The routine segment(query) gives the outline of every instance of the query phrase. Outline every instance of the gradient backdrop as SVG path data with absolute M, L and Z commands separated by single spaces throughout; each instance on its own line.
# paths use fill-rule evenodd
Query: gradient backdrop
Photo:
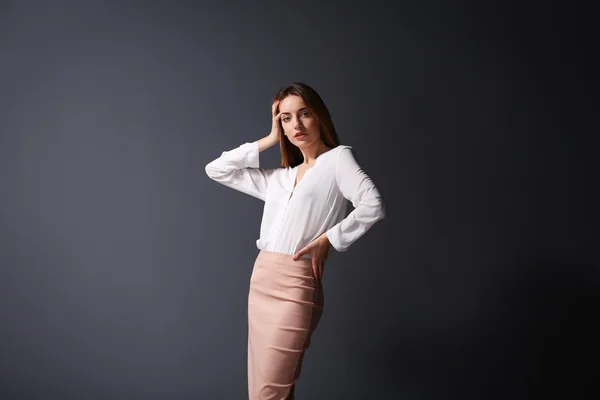
M 140 1 L 79 2 L 0 1 L 0 399 L 246 399 L 247 296 L 263 202 L 210 181 L 203 167 L 223 152 L 269 133 L 271 99 L 279 88 L 293 81 L 305 81 L 319 92 L 330 109 L 342 143 L 352 145 L 357 159 L 379 188 L 388 205 L 388 215 L 344 253 L 332 252 L 324 273 L 325 312 L 306 357 L 297 392 L 297 399 L 530 399 L 552 394 L 564 398 L 593 398 L 598 392 L 597 329 L 600 278 L 595 209 L 597 180 L 588 175 L 593 151 L 589 137 L 597 130 L 597 108 L 592 108 L 588 41 L 592 34 L 585 10 L 540 4 L 423 1 L 395 2 L 242 2 Z M 278 166 L 278 149 L 261 152 L 261 166 Z

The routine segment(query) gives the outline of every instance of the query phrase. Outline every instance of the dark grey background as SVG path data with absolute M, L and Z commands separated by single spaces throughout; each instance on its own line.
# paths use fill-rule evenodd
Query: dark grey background
M 325 270 L 325 313 L 307 354 L 297 392 L 298 399 L 528 399 L 550 394 L 571 398 L 580 390 L 597 391 L 597 359 L 598 273 L 597 227 L 592 208 L 597 180 L 588 175 L 594 148 L 588 138 L 598 133 L 590 83 L 591 26 L 585 10 L 544 3 L 482 5 L 478 2 L 305 2 L 88 2 L 0 1 L 0 398 L 149 399 L 246 399 L 247 294 L 263 202 L 214 183 L 205 175 L 204 166 L 224 151 L 269 134 L 271 97 L 281 87 L 299 79 L 313 86 L 328 104 L 343 144 L 353 145 L 358 161 L 378 186 L 388 205 L 388 215 L 344 253 L 332 253 Z M 278 166 L 277 148 L 261 153 L 262 166 Z

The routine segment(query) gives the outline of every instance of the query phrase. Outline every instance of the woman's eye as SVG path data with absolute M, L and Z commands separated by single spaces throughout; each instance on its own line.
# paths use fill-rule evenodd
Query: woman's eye
M 284 117 L 283 120 L 285 122 L 287 122 L 289 119 L 289 117 Z

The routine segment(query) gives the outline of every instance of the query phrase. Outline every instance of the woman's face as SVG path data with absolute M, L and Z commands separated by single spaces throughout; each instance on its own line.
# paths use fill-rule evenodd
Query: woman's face
M 301 148 L 308 146 L 320 140 L 320 130 L 316 118 L 308 108 L 301 97 L 294 95 L 290 95 L 282 100 L 279 105 L 279 111 L 281 114 L 281 121 L 283 129 L 283 133 L 287 136 L 291 143 Z

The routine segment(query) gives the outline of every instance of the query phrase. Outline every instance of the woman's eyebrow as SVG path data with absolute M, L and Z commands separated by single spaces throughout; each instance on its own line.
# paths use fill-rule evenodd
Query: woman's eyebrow
M 297 111 L 299 112 L 307 109 L 307 107 L 304 107 L 300 109 Z M 280 114 L 292 114 L 289 112 L 283 112 Z

